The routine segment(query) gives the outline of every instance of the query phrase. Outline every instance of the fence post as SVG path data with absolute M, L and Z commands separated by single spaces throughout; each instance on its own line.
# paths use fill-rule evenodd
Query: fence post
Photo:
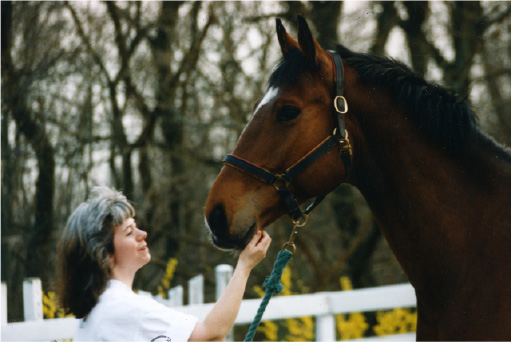
M 25 321 L 35 321 L 43 319 L 42 289 L 41 281 L 39 278 L 28 278 L 23 281 L 23 293 L 24 313 L 24 317 Z
M 231 278 L 233 273 L 233 268 L 231 265 L 223 264 L 222 264 L 215 267 L 216 290 L 216 299 L 218 300 L 222 294 L 223 294 Z
M 168 293 L 169 303 L 170 305 L 174 307 L 183 306 L 183 285 L 179 285 L 175 287 L 170 289 Z
M 189 305 L 194 304 L 200 304 L 204 303 L 204 294 L 203 290 L 204 276 L 201 274 L 192 278 L 188 281 L 188 285 L 189 289 L 188 293 Z
M 233 266 L 225 264 L 222 264 L 215 267 L 216 291 L 216 300 L 218 300 L 224 292 L 232 276 L 233 272 Z M 225 339 L 225 341 L 234 341 L 233 329 L 231 329 Z
M 8 319 L 7 318 L 7 284 L 4 282 L 2 282 L 1 285 L 1 324 L 6 324 Z
M 316 316 L 316 341 L 336 341 L 336 336 L 335 317 L 331 313 L 326 315 L 322 315 Z

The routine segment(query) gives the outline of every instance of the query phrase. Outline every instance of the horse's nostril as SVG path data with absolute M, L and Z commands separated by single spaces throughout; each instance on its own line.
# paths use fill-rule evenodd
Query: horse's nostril
M 228 227 L 227 218 L 225 211 L 222 205 L 219 204 L 213 208 L 213 209 L 210 213 L 208 221 L 210 229 L 215 236 L 219 238 L 220 237 L 227 237 L 227 231 Z

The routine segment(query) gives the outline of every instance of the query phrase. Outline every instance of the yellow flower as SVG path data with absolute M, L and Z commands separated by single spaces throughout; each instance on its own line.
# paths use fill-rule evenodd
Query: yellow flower
M 343 277 L 340 277 L 340 286 L 343 291 L 349 291 L 353 289 L 352 283 L 349 277 L 345 276 L 341 276 Z
M 285 319 L 286 325 L 288 329 L 288 333 L 286 336 L 285 340 L 290 341 L 304 341 L 313 340 L 315 336 L 314 331 L 314 322 L 312 317 L 302 317 L 295 319 Z
M 335 315 L 337 329 L 342 340 L 362 338 L 364 334 L 369 327 L 365 317 L 362 313 L 355 312 L 347 315 Z M 349 291 L 353 289 L 353 286 L 350 278 L 346 276 L 342 276 L 340 279 L 340 286 L 343 291 Z
M 284 319 L 278 324 L 274 322 L 266 321 L 262 322 L 258 330 L 258 331 L 263 333 L 265 336 L 264 340 L 271 341 L 275 341 L 279 339 L 279 330 L 280 326 L 284 331 L 285 336 L 284 340 L 291 341 L 304 341 L 313 340 L 315 336 L 314 331 L 314 319 L 311 317 L 302 317 L 294 319 Z M 292 273 L 289 267 L 286 267 L 283 272 L 281 282 L 284 288 L 280 295 L 285 296 L 296 294 L 291 291 L 292 277 Z M 260 297 L 263 297 L 265 293 L 264 289 L 260 286 L 254 286 L 253 289 Z M 301 291 L 303 291 L 305 287 L 302 283 L 298 283 Z
M 342 340 L 362 338 L 365 332 L 369 326 L 366 322 L 365 316 L 361 313 L 351 313 L 347 315 L 336 315 L 336 326 Z
M 264 334 L 265 338 L 269 341 L 277 341 L 278 339 L 278 325 L 275 323 L 271 321 L 265 321 L 260 324 L 260 325 L 257 330 L 258 331 Z
M 65 316 L 65 310 L 59 307 L 57 297 L 54 291 L 48 291 L 47 293 L 43 292 L 43 317 L 46 319 L 60 318 L 67 317 L 74 317 L 70 314 Z
M 377 313 L 377 318 L 378 324 L 374 328 L 375 333 L 380 336 L 385 335 L 406 333 L 409 332 L 416 331 L 417 314 L 410 309 L 397 308 L 391 311 L 383 311 Z
M 178 261 L 176 258 L 170 258 L 167 264 L 165 273 L 162 278 L 159 286 L 158 287 L 158 291 L 159 295 L 163 298 L 167 298 L 168 294 L 167 293 L 171 286 L 171 282 L 174 276 L 174 275 Z

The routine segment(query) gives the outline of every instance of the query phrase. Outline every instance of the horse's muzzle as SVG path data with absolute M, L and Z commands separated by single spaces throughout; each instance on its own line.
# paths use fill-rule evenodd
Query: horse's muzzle
M 210 231 L 213 243 L 218 247 L 224 249 L 234 249 L 243 250 L 256 231 L 256 222 L 251 226 L 243 236 L 239 238 L 235 237 L 230 237 L 228 219 L 224 208 L 221 204 L 217 204 L 211 211 L 207 218 L 207 225 Z

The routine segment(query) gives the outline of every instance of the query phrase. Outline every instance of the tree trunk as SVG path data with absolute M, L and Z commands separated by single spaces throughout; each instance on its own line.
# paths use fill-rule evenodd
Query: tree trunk
M 2 2 L 2 91 L 2 105 L 3 119 L 6 114 L 12 115 L 18 129 L 23 134 L 35 153 L 38 171 L 35 187 L 34 206 L 34 224 L 24 234 L 27 242 L 24 246 L 26 251 L 25 270 L 21 272 L 20 277 L 40 277 L 44 283 L 48 284 L 53 270 L 50 249 L 53 226 L 53 212 L 55 161 L 54 150 L 49 138 L 44 129 L 44 123 L 40 123 L 36 118 L 36 114 L 26 105 L 24 94 L 28 85 L 19 84 L 23 78 L 18 75 L 18 71 L 14 69 L 11 57 L 12 39 L 12 4 L 8 2 Z M 7 279 L 11 288 L 20 284 L 13 284 L 13 281 L 20 282 L 19 277 L 15 279 Z M 5 230 L 9 231 L 9 226 L 3 226 Z M 8 165 L 13 162 L 9 160 Z
M 338 26 L 342 11 L 342 1 L 314 1 L 310 3 L 312 7 L 310 15 L 311 19 L 315 26 L 318 34 L 316 38 L 320 45 L 327 49 L 334 49 L 338 43 Z
M 420 75 L 424 76 L 427 70 L 428 54 L 428 49 L 425 43 L 425 34 L 423 31 L 423 27 L 426 21 L 428 12 L 428 2 L 414 1 L 404 2 L 404 6 L 406 7 L 409 18 L 402 26 L 405 32 L 411 58 L 412 69 Z
M 371 53 L 379 55 L 384 55 L 385 49 L 385 45 L 388 39 L 390 33 L 393 28 L 397 23 L 399 18 L 396 10 L 394 1 L 380 1 L 374 5 L 382 6 L 382 11 L 377 16 L 377 27 L 374 40 L 371 49 L 370 48 Z
M 469 95 L 470 77 L 470 69 L 473 64 L 472 61 L 475 55 L 481 51 L 484 43 L 483 36 L 485 28 L 484 15 L 482 6 L 479 1 L 457 1 L 455 2 L 450 2 L 451 14 L 453 45 L 455 52 L 455 58 L 454 62 L 450 64 L 450 68 L 444 73 L 444 83 L 453 87 L 460 96 L 464 97 Z

